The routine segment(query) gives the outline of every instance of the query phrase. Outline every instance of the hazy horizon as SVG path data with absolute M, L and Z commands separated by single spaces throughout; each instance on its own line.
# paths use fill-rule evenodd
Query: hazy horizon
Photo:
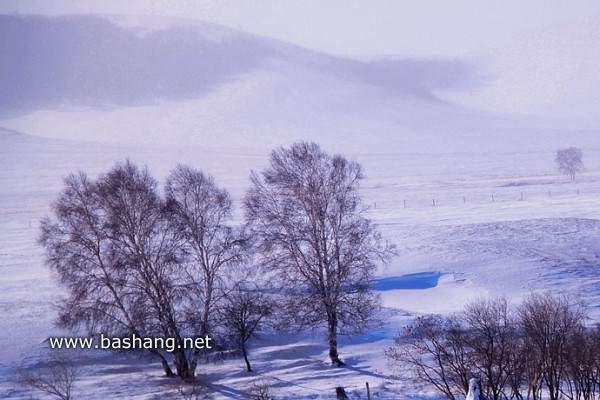
M 438 56 L 460 55 L 503 43 L 519 36 L 600 14 L 600 3 L 592 0 L 580 0 L 573 2 L 530 0 L 491 3 L 469 0 L 447 2 L 435 0 L 418 1 L 344 1 L 338 0 L 319 2 L 270 0 L 261 2 L 230 0 L 215 2 L 171 1 L 118 1 L 114 0 L 99 2 L 19 0 L 7 0 L 0 3 L 0 13 L 7 14 L 20 13 L 25 14 L 58 15 L 86 13 L 167 16 L 185 18 L 215 23 L 220 25 L 285 41 L 334 55 L 353 56 L 375 55 Z

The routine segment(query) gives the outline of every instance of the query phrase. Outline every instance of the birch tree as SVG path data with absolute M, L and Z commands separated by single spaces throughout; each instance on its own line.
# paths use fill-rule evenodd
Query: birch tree
M 169 176 L 165 185 L 166 211 L 175 237 L 180 245 L 179 249 L 185 268 L 188 283 L 189 299 L 188 310 L 189 320 L 200 337 L 212 333 L 218 318 L 219 304 L 227 292 L 235 286 L 235 282 L 246 278 L 247 269 L 241 267 L 241 262 L 245 259 L 246 243 L 240 232 L 229 225 L 232 217 L 232 201 L 228 192 L 218 187 L 213 178 L 189 166 L 178 165 Z M 194 351 L 192 364 L 193 369 L 197 365 L 198 350 Z
M 281 290 L 282 304 L 287 312 L 287 321 L 300 328 L 326 326 L 330 361 L 336 366 L 344 365 L 338 354 L 338 335 L 362 332 L 375 322 L 380 299 L 369 289 L 378 261 L 385 262 L 394 252 L 393 246 L 383 240 L 369 219 L 365 217 L 366 208 L 362 205 L 358 191 L 363 176 L 361 165 L 339 155 L 329 156 L 315 143 L 299 142 L 288 148 L 278 148 L 271 153 L 270 164 L 261 174 L 253 172 L 251 176 L 252 185 L 244 200 L 248 227 L 256 242 L 257 253 L 273 284 Z
M 231 204 L 225 192 L 218 189 L 211 180 L 196 171 L 180 167 L 172 176 L 167 187 L 168 201 L 157 191 L 157 183 L 146 168 L 141 169 L 128 161 L 119 164 L 95 180 L 90 179 L 83 173 L 71 175 L 65 179 L 65 186 L 52 206 L 52 215 L 42 221 L 40 241 L 46 252 L 46 262 L 67 293 L 60 305 L 58 324 L 62 327 L 75 330 L 84 329 L 91 335 L 122 337 L 134 335 L 146 338 L 159 337 L 173 340 L 175 345 L 172 351 L 150 347 L 146 350 L 159 359 L 167 376 L 176 375 L 185 380 L 194 379 L 199 351 L 185 348 L 184 339 L 208 334 L 213 295 L 223 266 L 239 257 L 231 229 L 225 225 Z M 168 358 L 176 368 L 174 372 Z

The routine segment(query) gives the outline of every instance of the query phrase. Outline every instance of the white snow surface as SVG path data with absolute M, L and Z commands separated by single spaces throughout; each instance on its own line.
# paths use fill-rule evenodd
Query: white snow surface
M 369 215 L 386 239 L 396 243 L 400 255 L 381 268 L 375 285 L 385 308 L 384 326 L 340 341 L 340 354 L 349 367 L 336 369 L 327 363 L 327 349 L 322 332 L 268 335 L 253 343 L 249 356 L 256 372 L 247 374 L 240 359 L 200 366 L 200 373 L 219 399 L 241 399 L 256 379 L 263 378 L 273 386 L 276 398 L 333 398 L 335 386 L 342 386 L 355 398 L 365 398 L 365 381 L 377 399 L 435 398 L 435 393 L 404 379 L 396 379 L 383 354 L 403 326 L 418 314 L 459 312 L 467 302 L 482 296 L 506 295 L 515 303 L 534 290 L 581 294 L 588 305 L 590 320 L 600 319 L 600 122 L 598 114 L 575 119 L 571 113 L 546 115 L 484 111 L 374 86 L 333 72 L 329 73 L 289 61 L 273 60 L 222 83 L 197 98 L 132 106 L 86 106 L 63 105 L 0 119 L 0 398 L 25 399 L 31 394 L 12 380 L 15 365 L 34 365 L 49 336 L 64 334 L 53 327 L 54 303 L 62 294 L 44 264 L 42 250 L 36 243 L 40 219 L 47 215 L 67 173 L 83 171 L 94 177 L 127 157 L 139 165 L 146 165 L 160 183 L 177 163 L 188 164 L 212 174 L 219 185 L 230 190 L 236 203 L 236 221 L 242 221 L 241 201 L 249 184 L 249 171 L 265 168 L 272 148 L 299 140 L 314 140 L 330 153 L 340 153 L 363 164 L 365 175 L 361 193 Z M 164 378 L 159 364 L 135 357 L 90 350 L 82 367 L 83 378 L 76 384 L 76 398 L 103 399 L 121 398 L 144 399 L 178 398 L 175 380 Z M 555 171 L 554 151 L 572 145 L 583 149 L 585 169 L 574 182 Z M 585 76 L 573 70 L 573 82 L 587 89 Z M 553 111 L 561 106 L 552 98 Z M 503 109 L 504 96 L 496 109 Z

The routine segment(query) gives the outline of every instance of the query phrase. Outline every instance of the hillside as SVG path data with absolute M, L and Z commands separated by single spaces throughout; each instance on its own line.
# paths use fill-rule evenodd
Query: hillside
M 363 62 L 324 55 L 265 38 L 204 23 L 183 20 L 85 15 L 49 18 L 38 16 L 4 16 L 0 17 L 0 85 L 3 95 L 0 99 L 0 111 L 4 114 L 29 112 L 44 108 L 62 106 L 127 106 L 148 104 L 161 100 L 180 100 L 200 97 L 222 84 L 254 71 L 269 69 L 274 64 L 288 63 L 317 72 L 363 82 L 419 97 L 426 97 L 435 89 L 470 85 L 473 78 L 466 64 L 452 60 L 406 60 Z

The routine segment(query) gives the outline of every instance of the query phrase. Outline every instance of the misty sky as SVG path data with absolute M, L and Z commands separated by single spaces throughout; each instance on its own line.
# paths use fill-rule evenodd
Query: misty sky
M 101 2 L 76 0 L 1 0 L 0 13 L 8 14 L 13 13 L 54 15 L 76 13 L 102 13 L 173 16 L 203 20 L 283 40 L 328 53 L 342 55 L 448 55 L 465 53 L 499 43 L 528 31 L 538 30 L 592 15 L 600 15 L 600 0 L 509 0 L 505 1 L 487 0 L 375 0 L 362 1 L 334 0 L 321 1 L 295 0 L 227 0 L 209 1 L 187 0 L 105 0 Z

